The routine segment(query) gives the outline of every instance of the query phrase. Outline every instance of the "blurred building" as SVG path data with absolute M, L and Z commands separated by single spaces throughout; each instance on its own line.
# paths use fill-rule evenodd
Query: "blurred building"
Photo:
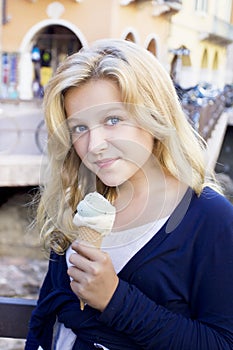
M 221 87 L 227 83 L 233 84 L 233 68 L 232 64 L 233 46 L 233 0 L 173 0 L 61 0 L 57 1 L 45 0 L 0 0 L 0 14 L 3 22 L 0 28 L 0 107 L 0 186 L 17 186 L 38 184 L 41 165 L 41 157 L 46 141 L 46 132 L 44 128 L 43 115 L 40 102 L 43 98 L 44 88 L 59 64 L 66 56 L 76 52 L 93 41 L 104 38 L 120 38 L 132 41 L 144 47 L 156 56 L 173 78 L 174 82 L 184 88 L 193 86 L 200 82 L 210 83 Z M 205 113 L 204 128 L 208 126 L 208 139 L 217 125 L 221 126 L 212 142 L 210 160 L 211 168 L 215 164 L 222 142 L 228 120 L 225 114 L 217 124 L 219 115 L 215 119 L 212 113 Z
M 3 15 L 2 40 L 1 98 L 29 100 L 43 95 L 43 88 L 61 61 L 67 56 L 77 51 L 82 47 L 97 39 L 114 37 L 130 40 L 138 43 L 145 47 L 158 57 L 165 65 L 169 65 L 167 53 L 168 49 L 167 45 L 170 34 L 170 18 L 182 8 L 181 1 L 111 0 L 62 0 L 58 1 L 44 0 L 2 0 Z
M 221 87 L 227 83 L 233 83 L 233 77 L 232 50 L 230 47 L 233 41 L 233 0 L 182 0 L 182 10 L 171 18 L 171 34 L 169 40 L 169 44 L 174 81 L 187 88 L 200 82 L 206 82 L 214 84 Z
M 64 58 L 95 40 L 103 38 L 121 38 L 138 43 L 150 51 L 168 66 L 168 38 L 170 34 L 170 25 L 171 17 L 181 9 L 181 0 L 164 1 L 134 0 L 61 0 L 57 1 L 45 0 L 0 0 L 2 13 L 1 61 L 0 68 L 0 100 L 1 104 L 0 113 L 0 186 L 20 186 L 35 185 L 41 182 L 41 168 L 43 168 L 43 151 L 46 144 L 46 133 L 43 122 L 43 113 L 39 103 L 43 97 L 44 88 L 59 64 Z
M 62 0 L 58 1 L 44 0 L 1 0 L 2 21 L 1 52 L 1 82 L 0 99 L 18 99 L 28 100 L 42 97 L 44 87 L 60 62 L 67 56 L 78 50 L 96 39 L 112 37 L 127 39 L 140 44 L 155 54 L 172 76 L 175 82 L 185 87 L 194 85 L 204 81 L 220 86 L 233 82 L 232 51 L 233 33 L 233 11 L 232 0 L 151 0 Z

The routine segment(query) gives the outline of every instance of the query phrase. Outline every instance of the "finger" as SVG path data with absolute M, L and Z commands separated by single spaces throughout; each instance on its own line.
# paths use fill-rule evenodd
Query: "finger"
M 79 245 L 83 245 L 85 246 L 94 248 L 95 246 L 90 242 L 83 240 L 75 240 L 74 242 L 73 240 L 72 246 L 71 244 L 73 250 L 77 251 L 76 250 L 76 248 L 77 250 Z
M 72 266 L 68 268 L 67 273 L 70 277 L 73 280 L 79 283 L 80 282 L 82 281 L 83 277 L 83 276 L 85 272 L 80 269 L 73 266 Z
M 72 253 L 69 258 L 69 262 L 76 268 L 85 272 L 89 270 L 89 268 L 90 260 L 83 256 L 78 253 Z
M 85 242 L 84 241 L 80 242 L 75 241 L 72 245 L 72 249 L 73 249 L 79 254 L 83 256 L 92 261 L 96 261 L 100 259 L 103 254 L 103 252 L 99 249 Z
M 84 289 L 82 285 L 78 282 L 74 280 L 73 279 L 70 283 L 70 286 L 72 290 L 77 296 L 77 297 L 85 303 L 86 303 L 86 301 L 84 297 L 85 295 L 86 294 Z M 81 302 L 80 305 L 81 307 Z

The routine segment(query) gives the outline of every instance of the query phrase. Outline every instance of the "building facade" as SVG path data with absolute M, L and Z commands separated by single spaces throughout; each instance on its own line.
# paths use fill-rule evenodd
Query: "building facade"
M 93 41 L 102 38 L 121 38 L 133 41 L 145 47 L 160 59 L 165 65 L 169 67 L 167 42 L 170 34 L 170 18 L 181 9 L 181 1 L 105 0 L 61 0 L 57 1 L 45 0 L 2 0 L 3 15 L 2 26 L 2 56 L 1 87 L 0 98 L 13 99 L 18 98 L 24 100 L 42 97 L 44 87 L 60 62 L 67 56 Z
M 232 48 L 233 36 L 233 11 L 232 0 L 168 0 L 61 0 L 57 1 L 45 0 L 1 0 L 2 21 L 1 36 L 1 80 L 0 99 L 14 99 L 29 100 L 43 97 L 43 91 L 46 84 L 61 61 L 67 56 L 93 41 L 102 38 L 121 38 L 133 41 L 145 47 L 154 54 L 171 74 L 175 82 L 184 87 L 189 87 L 201 82 L 207 82 L 221 87 L 225 84 L 233 82 Z
M 229 48 L 232 44 L 233 40 L 233 0 L 183 0 L 182 10 L 171 18 L 171 34 L 169 41 L 171 59 L 178 48 L 185 48 L 187 52 L 178 51 L 175 73 L 178 77 L 177 83 L 185 87 L 191 86 L 201 82 L 207 82 L 222 87 L 224 84 L 233 82 L 233 75 L 232 52 Z
M 232 0 L 143 0 L 0 0 L 0 14 L 3 22 L 0 28 L 0 48 L 1 52 L 0 77 L 0 161 L 1 165 L 0 186 L 18 186 L 39 184 L 38 176 L 41 168 L 41 157 L 46 141 L 42 107 L 38 101 L 42 100 L 45 86 L 61 61 L 67 56 L 98 39 L 107 38 L 119 38 L 132 41 L 144 47 L 157 57 L 173 78 L 174 82 L 186 88 L 204 82 L 220 86 L 233 83 L 233 14 Z M 224 114 L 219 123 L 221 128 L 213 142 L 216 149 L 209 158 L 212 168 L 218 154 L 228 121 Z M 208 121 L 212 128 L 212 115 L 210 115 Z M 13 161 L 9 154 L 15 156 Z

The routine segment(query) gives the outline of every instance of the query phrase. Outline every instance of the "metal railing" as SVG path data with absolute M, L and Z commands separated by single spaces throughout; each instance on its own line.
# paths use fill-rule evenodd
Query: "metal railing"
M 0 297 L 0 338 L 7 338 L 24 339 L 27 337 L 30 317 L 32 312 L 36 305 L 36 300 L 19 298 Z

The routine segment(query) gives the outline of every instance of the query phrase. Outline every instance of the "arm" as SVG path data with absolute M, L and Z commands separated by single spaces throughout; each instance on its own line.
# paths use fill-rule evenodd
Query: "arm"
M 29 332 L 27 338 L 25 350 L 37 350 L 40 344 L 44 350 L 50 350 L 51 348 L 54 327 L 57 315 L 57 310 L 68 302 L 72 302 L 74 299 L 73 293 L 71 293 L 69 286 L 69 280 L 65 270 L 67 269 L 64 256 L 59 256 L 54 253 L 52 253 L 50 258 L 48 271 L 41 288 L 36 308 L 34 310 L 30 321 Z M 63 289 L 67 286 L 67 290 Z
M 173 313 L 163 307 L 158 305 L 149 299 L 134 286 L 120 280 L 118 287 L 111 301 L 100 317 L 100 321 L 118 331 L 126 334 L 138 344 L 143 349 L 152 350 L 156 349 L 183 350 L 228 350 L 232 349 L 233 343 L 233 335 L 224 331 L 220 332 L 208 325 L 195 320 L 188 319 L 178 314 Z
M 25 350 L 36 350 L 41 349 L 39 340 L 38 340 L 33 329 L 36 323 L 37 315 L 37 310 L 38 306 L 43 300 L 47 295 L 52 288 L 51 273 L 51 262 L 50 262 L 48 270 L 42 285 L 41 287 L 36 309 L 33 311 L 30 322 L 29 329 L 25 345 Z M 52 329 L 50 329 L 50 334 L 45 335 L 49 338 L 51 338 L 52 334 Z M 48 327 L 47 330 L 48 332 Z

